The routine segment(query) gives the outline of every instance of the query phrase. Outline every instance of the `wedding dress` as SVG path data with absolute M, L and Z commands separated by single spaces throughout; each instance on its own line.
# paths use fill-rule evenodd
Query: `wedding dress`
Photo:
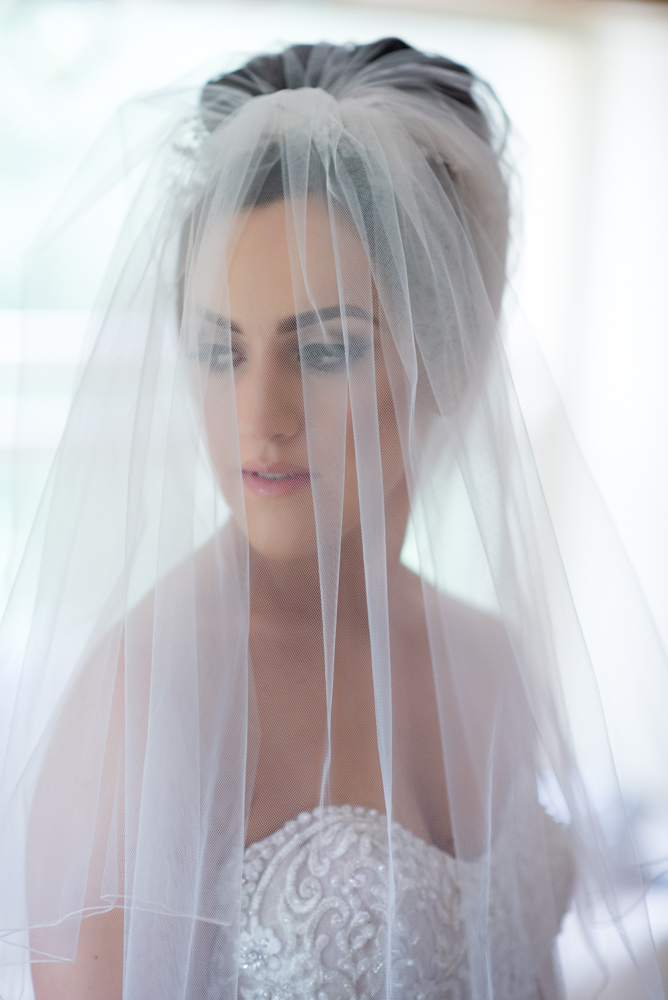
M 330 806 L 321 811 L 303 813 L 270 836 L 249 846 L 244 853 L 240 950 L 239 997 L 244 1000 L 348 1000 L 371 1000 L 382 995 L 387 938 L 384 927 L 388 863 L 386 818 L 375 811 L 352 806 Z M 392 941 L 394 992 L 405 1000 L 465 1000 L 471 996 L 463 907 L 468 883 L 475 885 L 487 859 L 461 862 L 394 823 L 393 859 L 397 915 Z M 551 957 L 560 914 L 546 917 L 541 897 L 536 892 L 532 841 L 527 844 L 521 874 L 521 891 L 533 922 L 540 926 L 540 948 L 533 953 L 533 969 L 517 958 L 508 929 L 513 925 L 512 896 L 503 882 L 503 851 L 512 854 L 522 842 L 522 831 L 506 823 L 491 849 L 498 862 L 492 866 L 499 876 L 488 886 L 490 931 L 496 953 L 504 956 L 504 964 L 491 970 L 495 996 L 519 999 L 535 997 L 536 974 Z M 573 880 L 573 862 L 566 829 L 544 813 L 541 818 L 555 884 L 561 887 L 561 916 L 566 909 Z

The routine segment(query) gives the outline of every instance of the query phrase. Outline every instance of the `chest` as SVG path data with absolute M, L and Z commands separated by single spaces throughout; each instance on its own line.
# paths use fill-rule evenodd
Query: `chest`
M 276 634 L 271 642 L 265 633 L 251 641 L 255 702 L 252 712 L 256 721 L 255 765 L 247 844 L 267 836 L 301 812 L 315 808 L 320 803 L 324 769 L 328 765 L 326 800 L 336 805 L 355 804 L 384 813 L 386 808 L 376 720 L 376 700 L 369 642 L 337 642 L 331 689 L 331 711 L 328 728 L 327 688 L 321 636 L 314 639 L 296 630 L 291 634 Z M 392 707 L 392 746 L 391 761 L 394 815 L 418 836 L 443 845 L 449 841 L 445 784 L 440 763 L 440 734 L 433 690 L 418 677 L 426 672 L 418 669 L 416 654 L 409 669 L 408 657 L 397 648 L 387 677 Z

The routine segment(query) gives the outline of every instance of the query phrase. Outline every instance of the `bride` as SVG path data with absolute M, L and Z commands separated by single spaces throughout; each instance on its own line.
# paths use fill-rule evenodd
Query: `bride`
M 574 607 L 552 577 L 560 572 L 501 339 L 508 224 L 505 118 L 488 89 L 462 66 L 386 39 L 365 46 L 294 46 L 208 83 L 194 107 L 179 93 L 138 188 L 92 317 L 88 353 L 3 635 L 21 634 L 21 676 L 3 778 L 0 841 L 8 888 L 0 905 L 2 960 L 30 963 L 36 1000 L 398 998 L 550 1000 L 563 994 L 554 943 L 573 898 L 604 889 L 615 912 L 608 856 L 574 752 L 559 676 L 564 656 L 585 656 Z M 661 997 L 659 981 L 648 975 L 637 995 Z

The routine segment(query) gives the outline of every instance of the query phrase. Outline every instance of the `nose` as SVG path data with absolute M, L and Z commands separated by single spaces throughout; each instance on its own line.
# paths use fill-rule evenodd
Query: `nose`
M 253 359 L 249 369 L 236 381 L 237 413 L 240 434 L 258 441 L 273 441 L 290 440 L 299 435 L 304 426 L 304 408 L 301 378 L 295 376 L 268 354 L 261 354 Z

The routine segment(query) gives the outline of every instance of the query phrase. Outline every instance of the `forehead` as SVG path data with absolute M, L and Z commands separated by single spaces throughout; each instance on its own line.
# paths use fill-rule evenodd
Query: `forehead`
M 313 302 L 319 306 L 333 305 L 342 300 L 363 302 L 371 296 L 370 272 L 362 242 L 352 223 L 329 212 L 326 204 L 319 198 L 312 197 L 291 202 L 278 201 L 269 205 L 240 212 L 230 227 L 221 225 L 204 236 L 195 270 L 195 292 L 197 301 L 208 305 L 222 313 L 283 317 L 300 311 Z

